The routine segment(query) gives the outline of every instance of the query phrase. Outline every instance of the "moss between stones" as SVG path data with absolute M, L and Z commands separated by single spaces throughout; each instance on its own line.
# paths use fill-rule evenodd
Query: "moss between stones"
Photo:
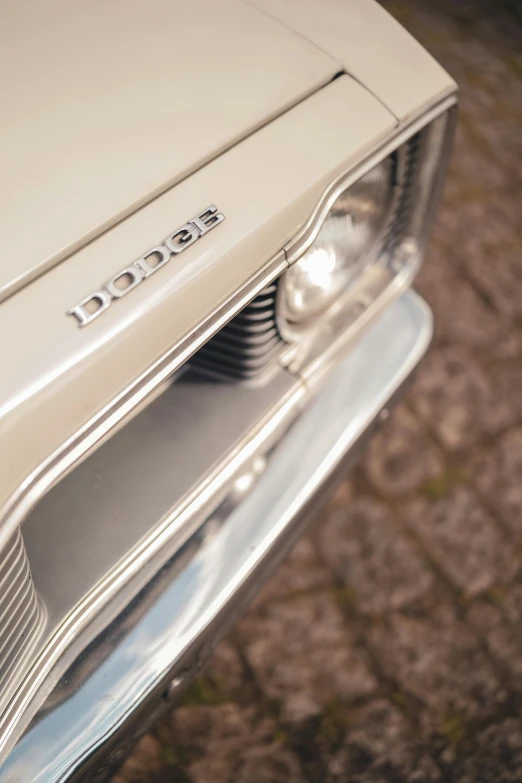
M 226 703 L 230 700 L 221 684 L 216 676 L 211 674 L 207 674 L 194 680 L 184 693 L 182 703 L 185 706 L 216 706 Z
M 506 588 L 502 586 L 492 586 L 485 591 L 484 597 L 492 604 L 496 606 L 500 606 L 505 598 L 506 592 Z
M 155 728 L 154 734 L 160 745 L 163 764 L 170 770 L 174 776 L 169 779 L 175 783 L 184 783 L 190 779 L 186 773 L 182 769 L 202 755 L 194 748 L 176 746 L 169 726 L 165 723 L 160 722 Z
M 472 726 L 462 711 L 450 711 L 445 715 L 439 728 L 440 735 L 444 737 L 454 752 L 459 753 L 463 751 L 469 743 L 473 734 Z
M 339 751 L 343 744 L 347 730 L 351 723 L 350 713 L 345 704 L 338 698 L 334 698 L 324 708 L 320 718 L 317 733 L 317 739 L 322 748 L 332 753 Z
M 338 587 L 333 590 L 333 596 L 335 601 L 341 610 L 346 613 L 351 613 L 355 610 L 356 600 L 356 592 L 354 588 L 350 587 Z
M 454 487 L 467 483 L 468 479 L 467 471 L 461 466 L 446 465 L 441 473 L 437 476 L 427 480 L 420 489 L 420 493 L 427 499 L 431 501 L 435 501 L 444 499 Z

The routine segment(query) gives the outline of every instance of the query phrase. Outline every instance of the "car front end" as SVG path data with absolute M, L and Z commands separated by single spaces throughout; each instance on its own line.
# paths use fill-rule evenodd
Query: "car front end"
M 48 0 L 27 27 L 14 3 L 9 16 L 14 47 L 32 50 L 7 97 L 4 271 L 0 277 L 0 324 L 4 337 L 0 413 L 3 464 L 0 491 L 0 781 L 59 781 L 107 774 L 154 718 L 174 701 L 287 550 L 337 477 L 343 474 L 400 393 L 431 341 L 431 313 L 412 288 L 444 179 L 456 115 L 456 85 L 428 54 L 372 0 L 344 4 L 261 0 L 256 3 L 143 3 L 69 4 Z

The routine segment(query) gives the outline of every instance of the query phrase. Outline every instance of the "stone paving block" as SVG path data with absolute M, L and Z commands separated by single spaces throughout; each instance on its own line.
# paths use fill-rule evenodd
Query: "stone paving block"
M 410 494 L 418 489 L 429 479 L 439 474 L 442 469 L 442 460 L 438 451 L 426 436 L 424 427 L 407 409 L 403 404 L 393 411 L 390 419 L 380 432 L 372 439 L 367 449 L 363 463 L 364 470 L 370 483 L 381 496 L 392 498 Z
M 468 468 L 470 476 L 482 496 L 486 499 L 489 506 L 494 508 L 514 534 L 518 542 L 522 542 L 522 429 L 517 429 L 509 432 L 489 449 L 477 455 L 472 456 Z
M 274 743 L 270 746 L 262 748 L 253 746 L 244 750 L 241 758 L 235 769 L 231 779 L 231 783 L 306 783 L 302 775 L 298 758 L 288 750 L 284 748 L 278 743 Z
M 437 49 L 437 56 L 440 56 L 440 48 L 448 39 L 452 41 L 459 36 L 459 26 L 449 13 L 438 13 L 438 6 L 433 6 L 429 8 L 423 7 L 421 2 L 414 6 L 410 0 L 387 0 L 382 3 L 393 16 L 415 36 L 423 39 L 423 45 L 432 50 Z
M 428 554 L 451 581 L 465 594 L 473 596 L 497 585 L 504 585 L 512 581 L 519 570 L 520 564 L 511 544 L 506 540 L 502 530 L 480 502 L 476 495 L 466 487 L 458 486 L 448 492 L 447 496 L 437 501 L 416 500 L 407 506 L 404 518 L 407 525 L 421 539 Z
M 517 718 L 509 718 L 498 724 L 489 726 L 475 735 L 468 745 L 466 756 L 453 764 L 453 779 L 463 783 L 519 783 L 522 779 L 522 722 Z
M 522 150 L 522 141 L 517 130 L 517 123 L 520 119 L 520 106 L 512 101 L 511 91 L 515 83 L 510 68 L 503 68 L 501 73 L 495 73 L 493 68 L 473 71 L 472 63 L 466 63 L 464 73 L 468 79 L 468 83 L 462 93 L 459 108 L 460 127 L 463 131 L 463 141 L 468 140 L 484 157 L 477 158 L 477 163 L 492 172 L 492 167 L 496 166 L 503 186 L 512 190 L 517 174 L 509 169 L 515 155 L 519 155 Z M 480 179 L 485 175 L 477 171 L 474 176 Z M 490 191 L 484 194 L 489 197 L 495 191 Z M 494 84 L 497 89 L 491 89 Z
M 268 605 L 258 614 L 251 614 L 239 624 L 239 633 L 246 656 L 263 694 L 279 703 L 283 721 L 292 725 L 319 714 L 326 703 L 337 697 L 351 702 L 370 695 L 376 690 L 376 683 L 362 652 L 356 643 L 354 636 L 346 626 L 341 612 L 330 594 L 317 594 Z
M 215 783 L 222 780 L 238 783 L 303 783 L 298 760 L 294 754 L 275 739 L 276 725 L 272 719 L 260 717 L 254 708 L 243 708 L 233 703 L 210 707 L 181 707 L 172 714 L 171 729 L 174 746 L 178 751 L 180 760 L 173 766 L 184 770 L 192 783 Z
M 513 241 L 502 245 L 491 245 L 487 252 L 472 252 L 466 253 L 465 264 L 471 278 L 477 287 L 486 295 L 500 315 L 504 316 L 512 320 L 519 318 L 522 314 L 522 299 L 520 292 L 522 285 L 522 251 Z
M 237 651 L 230 641 L 226 640 L 220 643 L 214 651 L 208 665 L 207 672 L 215 686 L 220 691 L 233 698 L 237 696 L 243 689 L 245 682 L 245 674 L 241 660 Z
M 168 773 L 168 768 L 164 762 L 161 745 L 157 739 L 150 734 L 147 734 L 139 741 L 132 754 L 115 776 L 112 779 L 112 783 L 155 783 L 159 781 L 164 780 Z
M 493 11 L 488 20 L 482 19 L 477 15 L 474 27 L 474 33 L 467 38 L 464 52 L 460 55 L 466 62 L 468 69 L 468 81 L 472 86 L 477 85 L 483 92 L 504 96 L 512 101 L 513 105 L 520 107 L 520 73 L 516 69 L 514 58 L 506 57 L 505 47 L 508 42 L 507 38 L 513 25 L 505 24 L 502 32 L 495 31 L 492 20 L 499 24 L 506 23 L 507 19 L 505 14 L 501 20 Z M 502 116 L 492 117 L 492 123 L 498 127 L 502 126 Z M 481 77 L 477 83 L 477 75 Z
M 459 73 L 466 81 L 463 91 L 459 93 L 459 124 L 463 131 L 462 141 L 475 139 L 482 150 L 487 142 L 482 135 L 482 130 L 485 125 L 490 125 L 494 127 L 498 125 L 498 118 L 496 114 L 499 98 L 499 93 L 489 90 L 485 90 L 484 86 L 488 83 L 488 76 L 481 71 L 473 70 L 467 62 L 460 60 L 455 63 Z M 492 160 L 492 165 L 496 162 Z
M 495 377 L 497 393 L 508 405 L 511 409 L 514 422 L 522 424 L 522 348 L 516 361 L 509 360 L 493 362 L 486 367 L 494 379 Z M 519 340 L 521 339 L 520 332 L 517 336 Z
M 495 358 L 519 358 L 521 350 L 521 340 L 517 330 L 510 329 L 484 301 L 473 286 L 463 277 L 459 275 L 450 267 L 445 249 L 438 242 L 433 242 L 426 260 L 415 283 L 415 287 L 427 301 L 434 313 L 435 341 L 462 345 L 474 351 L 477 355 Z
M 408 396 L 412 406 L 430 428 L 443 446 L 450 452 L 463 451 L 498 434 L 516 421 L 516 412 L 511 409 L 507 401 L 500 394 L 494 378 L 490 377 L 466 349 L 451 345 L 435 349 L 428 353 L 413 383 Z
M 467 193 L 483 198 L 475 204 L 481 207 L 480 213 L 487 212 L 491 221 L 490 194 L 509 190 L 511 181 L 511 173 L 507 166 L 500 166 L 493 152 L 491 151 L 486 129 L 491 120 L 486 107 L 482 107 L 473 101 L 473 113 L 466 112 L 466 102 L 464 102 L 464 110 L 459 116 L 452 156 L 455 166 L 457 179 L 465 180 Z M 456 232 L 451 236 L 461 247 L 469 238 L 461 230 L 460 235 Z M 457 209 L 454 216 L 455 221 L 466 217 L 466 211 Z M 475 237 L 476 242 L 484 244 L 481 230 Z M 479 215 L 478 209 L 469 213 L 473 215 Z
M 517 248 L 519 241 L 519 223 L 513 225 L 511 214 L 504 211 L 504 204 L 512 199 L 509 189 L 502 190 L 500 185 L 495 188 L 495 198 L 490 198 L 489 190 L 493 185 L 476 182 L 471 173 L 466 176 L 458 159 L 459 175 L 465 182 L 463 189 L 464 199 L 457 203 L 443 202 L 437 218 L 438 241 L 444 249 L 444 255 L 450 267 L 467 276 L 479 293 L 499 315 L 509 322 L 519 315 L 520 309 L 509 287 L 513 283 L 521 283 Z
M 505 701 L 506 693 L 490 661 L 486 658 L 473 633 L 458 619 L 454 609 L 449 602 L 435 601 L 428 613 L 409 614 L 395 613 L 387 621 L 376 625 L 368 631 L 368 643 L 388 678 L 395 682 L 400 692 L 420 701 L 419 724 L 428 737 L 444 735 L 449 717 L 461 713 L 467 721 L 494 714 Z
M 440 772 L 426 751 L 426 747 L 419 743 L 403 715 L 388 701 L 380 699 L 350 713 L 341 748 L 328 762 L 327 768 L 332 780 L 359 783 L 368 783 L 375 780 L 399 780 L 418 783 L 430 783 L 441 780 Z
M 327 510 L 336 507 L 344 507 L 350 503 L 351 503 L 358 493 L 358 489 L 357 476 L 351 471 L 336 488 L 332 497 L 327 500 L 325 507 Z
M 494 213 L 500 216 L 504 224 L 510 226 L 513 232 L 513 239 L 509 246 L 520 246 L 521 238 L 522 205 L 518 196 L 517 189 L 511 187 L 505 192 L 496 193 L 491 199 L 491 208 Z M 522 109 L 519 118 L 515 121 L 518 129 L 522 124 Z
M 505 593 L 502 606 L 508 620 L 512 627 L 518 630 L 522 633 L 522 584 L 517 584 Z
M 433 575 L 430 569 L 396 527 L 386 506 L 369 497 L 356 498 L 347 508 L 336 510 L 324 520 L 319 530 L 321 549 L 326 561 L 342 581 L 346 589 L 345 600 L 352 601 L 360 612 L 377 615 L 392 610 L 402 608 L 419 599 L 432 585 Z
M 253 602 L 254 609 L 268 602 L 289 596 L 297 593 L 301 593 L 333 587 L 332 575 L 328 570 L 318 559 L 314 540 L 307 536 L 298 541 L 287 558 Z
M 467 622 L 474 628 L 485 643 L 491 658 L 499 663 L 507 673 L 518 697 L 522 692 L 522 629 L 509 623 L 502 609 L 503 601 L 499 590 L 495 603 L 483 600 L 474 602 L 467 610 Z M 514 691 L 510 691 L 510 695 L 514 696 Z
M 514 107 L 505 80 L 504 88 L 495 98 L 493 110 L 490 114 L 477 111 L 476 107 L 480 105 L 475 96 L 469 96 L 469 101 L 465 102 L 466 119 L 474 123 L 473 130 L 479 144 L 483 145 L 488 154 L 491 164 L 495 164 L 502 177 L 501 189 L 511 192 L 511 200 L 516 199 L 513 189 L 514 179 L 517 175 L 511 167 L 518 165 L 522 151 L 522 140 L 520 136 L 520 124 L 522 112 Z M 504 199 L 497 199 L 497 205 L 502 206 Z M 476 91 L 481 97 L 487 93 Z M 492 76 L 486 72 L 485 78 Z M 485 162 L 480 160 L 481 165 Z M 519 176 L 519 183 L 522 181 Z M 475 109 L 473 113 L 472 105 Z

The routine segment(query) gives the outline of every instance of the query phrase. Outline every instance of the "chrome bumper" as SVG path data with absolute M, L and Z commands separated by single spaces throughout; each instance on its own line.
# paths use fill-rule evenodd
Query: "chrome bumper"
M 215 512 L 208 517 L 127 608 L 72 665 L 11 752 L 0 771 L 0 781 L 61 781 L 86 772 L 94 762 L 99 773 L 100 763 L 112 765 L 118 760 L 117 740 L 144 731 L 150 721 L 176 697 L 184 685 L 194 677 L 239 612 L 291 546 L 321 494 L 352 461 L 425 352 L 431 338 L 432 324 L 430 309 L 410 290 L 389 306 L 357 342 L 277 444 L 266 455 L 256 457 Z

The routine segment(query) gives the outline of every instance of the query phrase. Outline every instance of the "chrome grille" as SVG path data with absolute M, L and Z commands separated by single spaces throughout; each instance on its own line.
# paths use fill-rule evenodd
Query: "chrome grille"
M 275 316 L 275 303 L 277 291 L 277 280 L 264 289 L 259 295 L 212 338 L 192 359 L 192 365 L 215 375 L 244 380 L 253 380 L 265 375 L 277 365 L 277 361 L 286 344 L 279 333 Z
M 21 534 L 17 532 L 3 553 L 0 565 L 0 694 L 2 694 L 12 671 L 18 664 L 21 657 L 37 632 L 40 622 L 40 608 L 32 580 L 27 556 Z
M 392 256 L 399 242 L 405 237 L 413 207 L 413 186 L 417 171 L 420 148 L 421 134 L 417 133 L 405 144 L 401 151 L 403 166 L 395 166 L 398 173 L 396 186 L 399 190 L 394 210 L 389 218 L 380 243 L 380 252 Z
M 287 344 L 279 333 L 275 312 L 278 279 L 266 288 L 194 355 L 190 364 L 216 377 L 240 380 L 257 380 L 265 377 L 277 366 L 279 357 Z M 389 259 L 407 232 L 412 209 L 413 187 L 417 171 L 422 133 L 418 133 L 406 142 L 403 147 L 391 155 L 395 174 L 395 185 L 397 193 L 394 206 L 381 235 L 378 247 L 378 254 Z

